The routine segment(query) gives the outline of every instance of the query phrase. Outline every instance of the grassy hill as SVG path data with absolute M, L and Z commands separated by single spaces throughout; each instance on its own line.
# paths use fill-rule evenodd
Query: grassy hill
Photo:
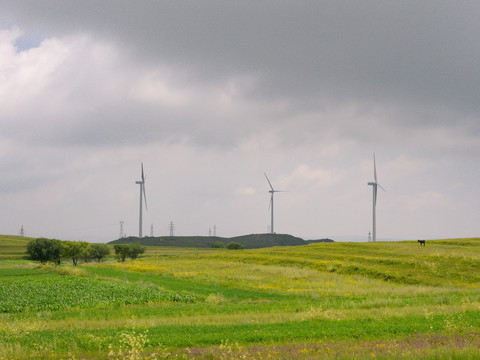
M 319 242 L 333 242 L 333 240 L 328 239 L 304 241 L 304 240 L 290 235 L 274 234 L 256 234 L 254 235 L 248 235 L 230 238 L 193 236 L 187 237 L 146 237 L 140 240 L 140 244 L 147 246 L 165 246 L 197 248 L 210 248 L 212 243 L 217 242 L 221 242 L 226 245 L 231 242 L 236 242 L 244 245 L 246 249 L 251 249 L 278 246 L 296 246 Z M 0 235 L 0 259 L 5 260 L 15 260 L 24 259 L 28 242 L 34 238 L 11 235 Z M 120 239 L 110 242 L 110 244 L 133 243 L 139 242 L 138 237 L 130 237 Z
M 31 239 L 32 238 L 9 235 L 0 235 L 0 259 L 20 259 L 24 258 L 26 250 L 26 246 Z
M 131 237 L 123 238 L 110 242 L 110 244 L 123 244 L 137 242 L 146 246 L 166 246 L 185 247 L 208 248 L 215 242 L 221 242 L 226 245 L 231 242 L 241 243 L 247 249 L 253 249 L 277 246 L 292 246 L 307 245 L 311 243 L 326 242 L 334 242 L 330 239 L 312 240 L 306 240 L 286 234 L 251 234 L 241 236 L 228 238 L 220 237 L 190 236 L 184 237 L 180 236 L 170 237 L 147 237 L 140 239 L 137 237 Z

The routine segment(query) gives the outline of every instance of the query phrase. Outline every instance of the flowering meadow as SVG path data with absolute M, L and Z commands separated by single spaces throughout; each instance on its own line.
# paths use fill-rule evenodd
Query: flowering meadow
M 141 258 L 132 261 L 118 262 L 113 258 L 101 263 L 42 265 L 8 255 L 3 260 L 0 252 L 0 359 L 323 359 L 480 359 L 480 239 L 429 240 L 424 248 L 414 242 L 334 243 L 246 250 L 161 248 L 152 246 Z

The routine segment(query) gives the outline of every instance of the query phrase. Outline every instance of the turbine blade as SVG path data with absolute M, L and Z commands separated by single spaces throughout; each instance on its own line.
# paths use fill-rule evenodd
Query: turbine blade
M 146 181 L 145 180 L 143 165 L 143 161 L 141 164 L 141 174 L 142 182 Z
M 268 184 L 269 182 L 269 186 L 270 186 L 272 191 L 274 191 L 273 187 L 269 179 L 268 180 L 268 175 L 267 177 L 266 173 L 264 173 L 265 176 L 267 180 Z
M 374 164 L 374 177 L 375 183 L 377 183 L 377 179 L 376 164 L 375 157 L 375 153 L 373 154 Z
M 376 184 L 384 191 L 386 191 L 380 184 Z

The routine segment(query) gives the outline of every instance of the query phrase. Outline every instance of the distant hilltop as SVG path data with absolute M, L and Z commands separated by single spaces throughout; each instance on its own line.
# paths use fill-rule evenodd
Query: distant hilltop
M 135 237 L 131 237 L 121 238 L 110 242 L 110 244 L 118 244 L 139 243 L 145 246 L 162 246 L 185 247 L 210 248 L 213 243 L 222 242 L 225 246 L 231 242 L 239 243 L 247 249 L 252 249 L 279 246 L 297 246 L 323 242 L 335 242 L 331 239 L 306 240 L 286 234 L 251 234 L 241 236 L 228 238 L 212 236 L 179 236 L 145 237 L 141 238 Z

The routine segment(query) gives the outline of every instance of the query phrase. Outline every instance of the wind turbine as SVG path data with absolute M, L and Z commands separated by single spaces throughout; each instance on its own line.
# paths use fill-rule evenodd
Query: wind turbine
M 373 216 L 372 237 L 372 242 L 376 242 L 376 212 L 377 192 L 377 187 L 379 187 L 383 190 L 385 191 L 385 189 L 379 184 L 378 183 L 377 178 L 376 167 L 375 154 L 373 154 L 374 164 L 374 180 L 373 182 L 369 182 L 368 185 L 371 185 L 373 188 Z
M 143 204 L 142 202 L 144 198 L 145 202 L 145 207 L 147 211 L 147 205 L 145 187 L 145 179 L 143 167 L 143 161 L 141 164 L 141 180 L 135 183 L 140 185 L 140 197 L 139 218 L 139 238 L 142 238 L 142 216 Z
M 281 192 L 283 191 L 275 190 L 274 189 L 266 173 L 264 173 L 264 174 L 271 189 L 269 192 L 271 195 L 271 197 L 269 205 L 271 212 L 271 225 L 270 230 L 271 234 L 274 234 L 274 193 L 277 192 Z

